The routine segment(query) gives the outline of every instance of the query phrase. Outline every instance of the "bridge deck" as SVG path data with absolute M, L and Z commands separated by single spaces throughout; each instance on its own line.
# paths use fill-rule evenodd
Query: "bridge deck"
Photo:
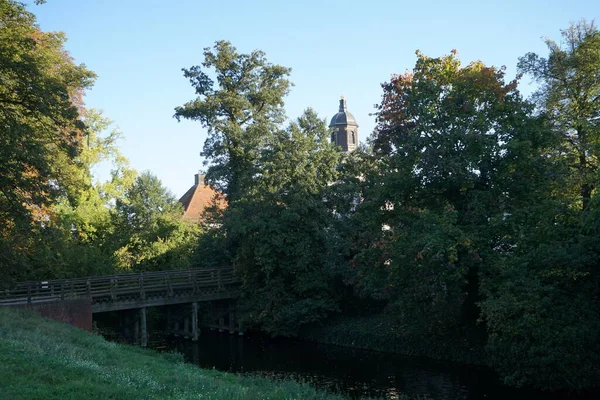
M 0 306 L 10 306 L 54 302 L 78 298 L 90 298 L 92 305 L 92 312 L 101 312 L 164 305 L 233 298 L 237 296 L 239 283 L 235 277 L 233 267 L 221 267 L 210 269 L 174 270 L 67 279 L 21 282 L 14 288 L 0 293 Z

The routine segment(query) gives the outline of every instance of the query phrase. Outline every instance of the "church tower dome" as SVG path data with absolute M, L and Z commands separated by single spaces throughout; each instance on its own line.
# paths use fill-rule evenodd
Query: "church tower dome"
M 334 115 L 329 126 L 332 132 L 331 135 L 331 141 L 342 148 L 342 151 L 348 153 L 356 149 L 358 144 L 358 125 L 353 115 L 347 111 L 346 101 L 343 95 L 340 100 L 338 113 Z

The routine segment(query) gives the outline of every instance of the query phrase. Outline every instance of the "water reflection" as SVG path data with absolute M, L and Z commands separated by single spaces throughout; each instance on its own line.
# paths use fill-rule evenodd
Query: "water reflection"
M 557 399 L 566 397 L 562 395 L 511 389 L 499 384 L 488 369 L 429 360 L 424 358 L 398 356 L 328 345 L 283 339 L 273 339 L 257 335 L 243 337 L 204 330 L 198 343 L 175 341 L 169 342 L 169 347 L 176 349 L 185 355 L 186 360 L 204 368 L 213 368 L 224 371 L 258 374 L 278 378 L 294 378 L 331 391 L 343 393 L 353 398 L 365 396 L 375 396 L 391 399 L 398 398 L 401 394 L 427 395 L 435 399 L 510 399 Z

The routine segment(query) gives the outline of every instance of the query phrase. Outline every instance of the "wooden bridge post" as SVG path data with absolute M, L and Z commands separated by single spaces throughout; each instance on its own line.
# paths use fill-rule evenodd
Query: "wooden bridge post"
M 225 325 L 224 321 L 224 317 L 221 310 L 218 311 L 220 311 L 219 320 L 219 332 L 223 332 Z
M 138 315 L 134 317 L 134 328 L 133 339 L 134 343 L 140 343 L 141 345 L 140 326 L 140 320 L 141 315 Z
M 28 284 L 27 287 L 27 304 L 31 304 L 32 302 L 31 284 Z
M 234 308 L 230 303 L 229 308 L 229 333 L 232 334 L 235 332 L 235 312 Z
M 193 341 L 197 341 L 199 336 L 198 319 L 198 304 L 199 303 L 196 302 L 192 303 L 192 339 Z
M 196 344 L 195 343 L 192 347 L 192 355 L 193 363 L 197 365 L 199 364 L 199 358 L 200 360 L 199 353 L 199 346 Z
M 148 340 L 147 333 L 147 326 L 146 311 L 146 307 L 142 307 L 140 310 L 141 328 L 141 346 L 143 347 L 147 347 L 147 338 Z
M 172 334 L 173 332 L 172 321 L 170 305 L 166 307 L 166 311 L 167 317 L 166 315 L 167 320 L 166 325 L 166 330 L 167 334 Z
M 184 338 L 188 339 L 190 336 L 190 319 L 188 316 L 184 316 Z

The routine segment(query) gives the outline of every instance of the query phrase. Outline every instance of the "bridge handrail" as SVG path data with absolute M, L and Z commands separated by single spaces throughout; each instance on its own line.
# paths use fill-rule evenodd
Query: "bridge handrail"
M 177 270 L 171 270 L 88 277 L 67 279 L 57 279 L 45 281 L 30 281 L 18 283 L 14 289 L 0 291 L 0 306 L 5 305 L 27 304 L 62 300 L 67 298 L 88 297 L 95 301 L 102 299 L 116 300 L 120 296 L 137 296 L 143 298 L 148 294 L 164 293 L 169 297 L 175 293 L 190 290 L 194 293 L 201 290 L 208 290 L 212 288 L 220 291 L 225 289 L 225 286 L 237 283 L 232 267 L 218 267 L 220 268 Z
M 44 282 L 53 283 L 51 282 L 72 281 L 85 281 L 89 279 L 97 279 L 101 280 L 112 277 L 137 277 L 142 274 L 145 276 L 150 276 L 152 275 L 157 276 L 178 273 L 186 273 L 195 271 L 202 272 L 233 271 L 233 266 L 221 266 L 223 267 L 200 268 L 181 270 L 165 270 L 159 271 L 137 272 L 117 274 L 107 275 L 96 275 L 83 277 L 67 278 L 44 280 L 31 280 L 18 282 L 17 285 L 38 284 Z

